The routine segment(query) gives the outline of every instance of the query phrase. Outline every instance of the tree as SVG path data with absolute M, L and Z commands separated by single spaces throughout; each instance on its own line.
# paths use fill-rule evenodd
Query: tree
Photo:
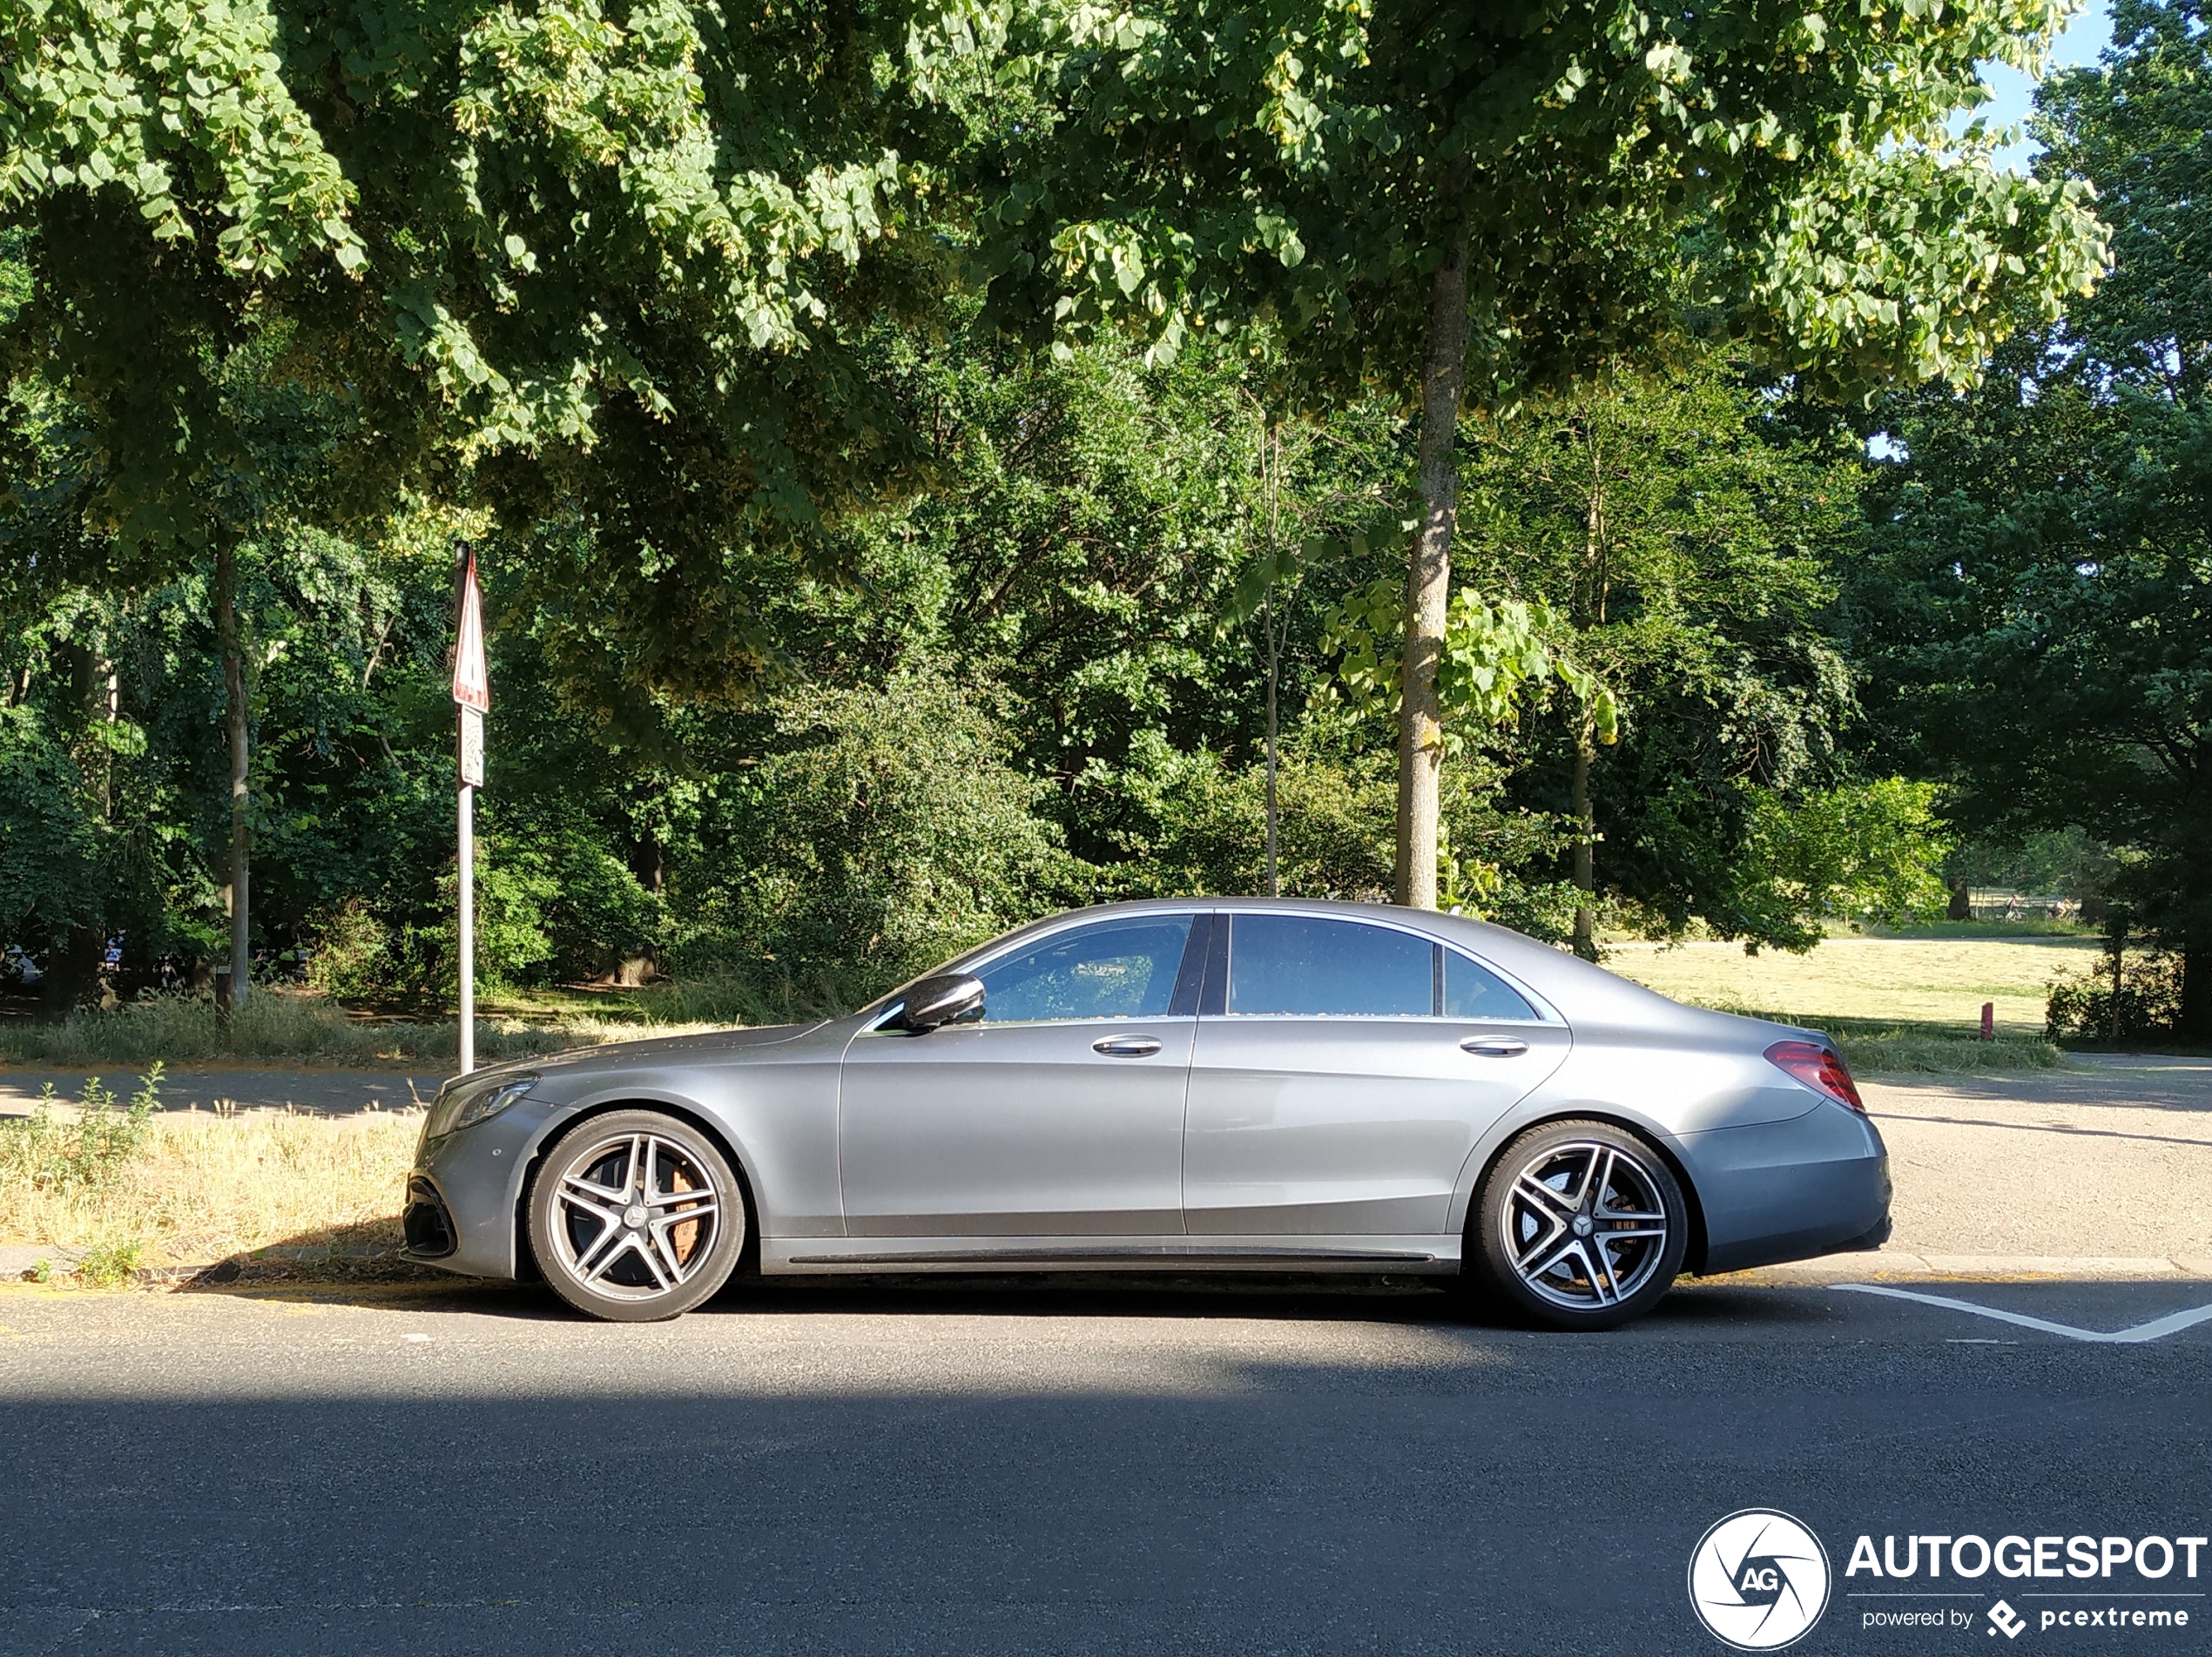
M 1993 169 L 1986 137 L 1948 138 L 1946 118 L 1981 100 L 1977 60 L 2034 61 L 2064 12 L 2042 0 L 1784 15 L 1743 4 L 1661 13 L 1581 4 L 1339 7 L 1312 1 L 1144 0 L 1116 10 L 1041 5 L 1013 14 L 1010 60 L 1038 91 L 1038 109 L 995 134 L 1003 187 L 981 226 L 995 313 L 1043 329 L 1123 325 L 1170 352 L 1196 329 L 1234 330 L 1257 317 L 1283 329 L 1317 399 L 1374 385 L 1420 409 L 1419 516 L 1405 592 L 1397 898 L 1433 906 L 1442 728 L 1437 699 L 1457 507 L 1461 407 L 1503 412 L 1527 393 L 1666 349 L 1692 300 L 1773 363 L 1807 382 L 1857 387 L 1889 374 L 1963 381 L 2021 308 L 2042 315 L 2088 282 L 2101 252 L 2098 227 L 2079 185 L 2017 178 Z
M 2055 77 L 2039 99 L 2043 173 L 2094 182 L 2115 227 L 2114 273 L 2094 297 L 2007 347 L 1974 395 L 1900 401 L 1884 412 L 1902 454 L 1878 469 L 1869 506 L 1876 554 L 1852 594 L 1858 643 L 1875 671 L 1874 710 L 1903 758 L 1954 785 L 1955 814 L 1967 828 L 2002 839 L 2074 826 L 2120 851 L 2110 892 L 2183 960 L 2179 1027 L 2195 1041 L 2212 1037 L 2212 218 L 2202 185 L 2212 159 L 2212 38 L 2202 0 L 2121 0 L 2104 65 Z
M 1561 397 L 1531 400 L 1514 418 L 1482 422 L 1467 472 L 1460 566 L 1480 589 L 1536 599 L 1555 609 L 1570 632 L 1572 656 L 1602 684 L 1630 688 L 1622 740 L 1606 746 L 1578 697 L 1561 700 L 1561 718 L 1526 722 L 1515 743 L 1514 793 L 1524 804 L 1566 812 L 1575 826 L 1572 879 L 1584 895 L 1575 922 L 1577 949 L 1592 951 L 1599 891 L 1647 928 L 1676 933 L 1696 915 L 1721 934 L 1777 944 L 1784 903 L 1749 894 L 1764 885 L 1748 861 L 1753 801 L 1767 791 L 1797 808 L 1846 778 L 1843 731 L 1853 711 L 1852 669 L 1830 641 L 1836 573 L 1860 546 L 1860 456 L 1855 442 L 1806 433 L 1719 351 L 1707 350 L 1664 373 L 1615 375 Z M 1793 913 L 1785 936 L 1797 938 L 1814 915 Z

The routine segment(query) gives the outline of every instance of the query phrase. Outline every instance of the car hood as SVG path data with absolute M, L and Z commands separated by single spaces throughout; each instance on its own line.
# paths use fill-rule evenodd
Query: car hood
M 502 1069 L 542 1073 L 590 1065 L 722 1054 L 786 1043 L 820 1027 L 826 1020 L 809 1023 L 761 1027 L 607 1043 L 570 1049 L 502 1066 Z

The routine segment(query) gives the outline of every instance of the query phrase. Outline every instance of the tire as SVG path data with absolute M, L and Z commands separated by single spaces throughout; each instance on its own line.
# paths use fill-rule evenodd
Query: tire
M 1583 1120 L 1543 1123 L 1513 1140 L 1487 1175 L 1471 1225 L 1467 1256 L 1487 1290 L 1523 1315 L 1551 1328 L 1581 1332 L 1616 1327 L 1648 1312 L 1669 1290 L 1683 1262 L 1689 1226 L 1688 1203 L 1665 1159 L 1642 1136 L 1608 1122 Z
M 615 1322 L 650 1322 L 675 1317 L 707 1300 L 726 1283 L 743 1251 L 748 1227 L 745 1196 L 726 1159 L 705 1135 L 677 1117 L 634 1108 L 589 1118 L 547 1150 L 529 1205 L 529 1240 L 535 1260 L 548 1283 L 567 1303 L 595 1317 Z

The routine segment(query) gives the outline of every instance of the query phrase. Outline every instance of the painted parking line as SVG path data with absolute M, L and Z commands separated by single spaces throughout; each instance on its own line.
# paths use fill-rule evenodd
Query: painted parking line
M 1840 1283 L 1836 1289 L 1919 1303 L 1942 1309 L 1960 1311 L 2079 1341 L 2095 1344 L 2143 1344 L 2159 1339 L 2212 1320 L 2212 1304 L 2179 1311 L 2123 1330 L 2110 1332 L 2090 1330 L 1947 1297 L 1881 1285 Z

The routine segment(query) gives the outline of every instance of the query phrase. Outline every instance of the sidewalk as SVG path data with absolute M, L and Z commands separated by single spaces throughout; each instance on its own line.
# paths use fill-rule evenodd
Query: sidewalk
M 159 1090 L 163 1108 L 212 1110 L 225 1101 L 240 1108 L 298 1108 L 341 1115 L 369 1108 L 394 1110 L 428 1104 L 446 1079 L 444 1074 L 418 1068 L 408 1070 L 277 1066 L 265 1062 L 254 1066 L 188 1065 L 170 1068 Z M 145 1066 L 134 1064 L 91 1065 L 81 1070 L 0 1067 L 0 1116 L 28 1114 L 37 1101 L 43 1086 L 51 1082 L 60 1102 L 73 1101 L 88 1074 L 97 1074 L 120 1099 L 127 1100 L 140 1086 Z

